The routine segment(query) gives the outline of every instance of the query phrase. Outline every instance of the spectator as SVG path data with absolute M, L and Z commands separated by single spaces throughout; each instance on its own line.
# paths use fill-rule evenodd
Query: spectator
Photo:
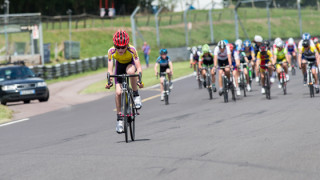
M 150 47 L 147 43 L 148 42 L 144 42 L 144 44 L 142 48 L 142 50 L 143 50 L 146 63 L 146 66 L 149 67 L 149 61 Z

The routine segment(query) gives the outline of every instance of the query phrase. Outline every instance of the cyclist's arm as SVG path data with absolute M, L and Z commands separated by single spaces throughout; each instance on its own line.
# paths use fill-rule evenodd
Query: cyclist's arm
M 229 65 L 230 66 L 232 66 L 232 63 L 231 52 L 228 46 L 226 47 L 227 49 L 227 54 Z
M 154 67 L 155 74 L 157 77 L 158 73 L 158 69 L 159 61 L 157 58 L 157 60 Z
M 299 53 L 298 56 L 298 60 L 299 68 L 301 68 L 302 54 L 303 53 Z
M 193 61 L 193 55 L 194 54 L 190 53 L 190 65 L 192 65 Z
M 169 65 L 171 73 L 172 76 L 173 74 L 173 65 L 172 61 L 169 61 Z
M 114 47 L 113 49 L 112 47 L 110 50 L 109 48 L 108 55 L 108 73 L 111 75 L 113 75 L 113 54 L 115 51 Z
M 199 57 L 198 66 L 200 70 L 202 67 L 203 57 L 202 53 Z

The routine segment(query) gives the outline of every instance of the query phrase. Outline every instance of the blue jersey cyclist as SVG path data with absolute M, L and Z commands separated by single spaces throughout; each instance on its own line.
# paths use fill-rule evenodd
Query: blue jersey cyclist
M 171 61 L 169 56 L 167 56 L 168 52 L 167 49 L 161 49 L 160 52 L 160 56 L 157 58 L 156 63 L 154 67 L 156 77 L 157 75 L 158 77 L 158 66 L 160 67 L 160 81 L 161 97 L 160 97 L 162 102 L 164 99 L 164 90 L 163 86 L 164 80 L 164 75 L 162 74 L 163 72 L 167 73 L 169 81 L 170 87 L 168 88 L 172 89 L 173 88 L 173 84 L 171 81 L 173 73 L 173 66 L 172 61 Z
M 133 46 L 129 45 L 129 37 L 125 30 L 118 30 L 113 37 L 113 44 L 115 45 L 108 50 L 108 72 L 111 75 L 116 74 L 114 75 L 129 74 L 142 73 L 142 69 L 141 67 L 139 58 L 136 50 Z M 121 133 L 124 131 L 124 125 L 123 118 L 121 114 L 121 86 L 123 80 L 119 78 L 115 78 L 115 83 L 116 95 L 115 102 L 116 100 L 117 120 L 116 132 Z M 131 84 L 133 91 L 134 101 L 136 108 L 140 109 L 142 106 L 140 97 L 138 91 L 137 84 L 141 88 L 143 87 L 143 83 L 137 83 L 137 77 L 130 77 Z M 113 72 L 113 60 L 115 60 L 115 72 Z M 113 85 L 107 83 L 106 88 L 108 89 Z

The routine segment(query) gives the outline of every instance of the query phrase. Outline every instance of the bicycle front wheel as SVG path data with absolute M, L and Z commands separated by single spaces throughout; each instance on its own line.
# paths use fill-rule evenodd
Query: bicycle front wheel
M 131 140 L 134 141 L 135 139 L 135 118 L 137 110 L 133 107 L 135 106 L 133 102 L 134 102 L 133 99 L 132 95 L 131 97 L 130 95 L 130 105 L 131 103 L 130 111 L 129 122 L 128 120 L 129 125 Z
M 265 75 L 265 79 L 266 83 L 265 81 L 266 85 L 265 88 L 266 94 L 266 98 L 270 100 L 271 98 L 271 97 L 270 93 L 271 95 L 270 90 L 270 83 L 269 74 L 267 71 Z
M 244 93 L 244 97 L 246 97 L 246 86 L 244 73 L 242 71 L 241 76 L 241 82 L 243 89 Z
M 223 87 L 224 101 L 226 104 L 228 101 L 228 81 L 227 77 L 223 77 Z
M 121 107 L 124 124 L 124 128 L 125 138 L 126 143 L 128 143 L 128 118 L 127 114 L 128 108 L 128 101 L 129 101 L 128 97 L 127 92 L 123 92 L 121 96 Z

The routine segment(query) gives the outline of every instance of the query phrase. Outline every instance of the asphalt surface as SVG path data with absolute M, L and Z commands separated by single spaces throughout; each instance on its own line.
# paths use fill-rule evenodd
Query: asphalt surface
M 194 77 L 190 77 L 174 83 L 174 88 L 170 96 L 170 104 L 166 106 L 158 97 L 145 101 L 136 122 L 136 142 L 124 143 L 124 134 L 119 135 L 115 132 L 116 116 L 114 110 L 114 96 L 108 96 L 98 100 L 79 105 L 71 106 L 55 111 L 32 117 L 27 121 L 0 127 L 0 179 L 8 180 L 13 179 L 33 180 L 54 179 L 164 179 L 230 179 L 245 180 L 252 179 L 256 180 L 285 179 L 295 180 L 320 178 L 320 132 L 319 107 L 320 95 L 316 94 L 315 98 L 310 98 L 307 88 L 302 85 L 301 74 L 299 71 L 296 77 L 292 77 L 288 85 L 288 94 L 284 96 L 279 88 L 273 84 L 271 92 L 272 99 L 268 100 L 260 94 L 260 87 L 254 83 L 253 92 L 248 93 L 248 97 L 239 97 L 236 102 L 223 103 L 223 98 L 214 93 L 214 99 L 210 100 L 207 91 L 198 89 Z M 156 88 L 139 92 L 145 98 L 156 96 L 159 92 Z

